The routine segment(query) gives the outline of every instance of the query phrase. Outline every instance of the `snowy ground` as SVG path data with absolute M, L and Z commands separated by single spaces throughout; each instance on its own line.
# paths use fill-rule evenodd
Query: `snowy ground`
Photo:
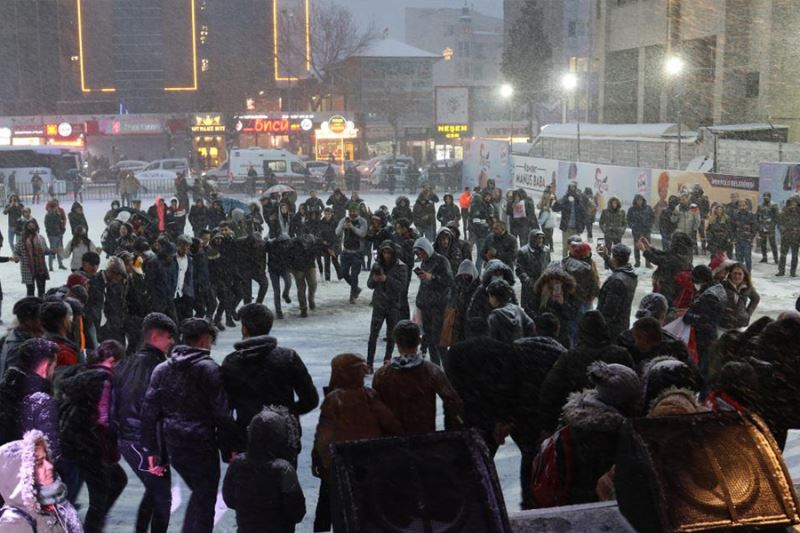
M 329 362 L 334 355 L 345 352 L 366 353 L 370 313 L 370 292 L 365 289 L 356 305 L 348 304 L 348 286 L 343 282 L 321 282 L 317 292 L 317 309 L 306 319 L 300 318 L 294 290 L 292 294 L 293 304 L 283 306 L 287 319 L 275 323 L 272 334 L 277 337 L 281 345 L 293 348 L 302 356 L 320 392 L 327 383 L 330 372 Z M 753 281 L 763 300 L 755 315 L 776 317 L 779 312 L 792 308 L 800 290 L 800 279 L 774 277 L 776 266 L 758 264 L 759 256 L 754 256 Z M 317 498 L 318 480 L 311 475 L 310 455 L 318 414 L 317 410 L 301 418 L 303 434 L 303 450 L 299 460 L 299 476 L 306 496 L 307 516 L 297 531 L 310 531 Z M 495 461 L 509 511 L 519 510 L 520 492 L 518 477 L 519 452 L 510 440 L 498 451 Z M 108 532 L 120 532 L 131 530 L 143 489 L 137 478 L 128 470 L 129 484 L 110 516 Z M 19 266 L 11 263 L 0 264 L 0 275 L 5 293 L 2 316 L 9 322 L 13 303 L 25 294 L 25 287 L 20 284 Z M 85 207 L 90 226 L 90 237 L 98 244 L 103 229 L 102 218 L 108 208 L 108 202 L 87 202 Z M 179 479 L 175 479 L 173 491 L 173 517 L 171 531 L 180 529 L 189 494 Z M 213 352 L 214 358 L 219 362 L 233 350 L 233 344 L 241 338 L 238 331 L 229 329 L 221 334 Z M 220 499 L 218 506 L 216 531 L 235 531 L 235 513 L 226 510 Z M 395 198 L 385 194 L 363 194 L 364 198 L 373 209 L 384 203 L 392 208 Z M 651 270 L 641 268 L 636 302 L 650 290 Z M 67 275 L 66 271 L 55 271 L 48 286 L 65 283 Z M 42 223 L 45 209 L 41 204 L 33 207 L 33 215 Z M 85 490 L 79 500 L 85 510 L 88 503 Z M 1 253 L 11 253 L 7 237 Z M 557 248 L 553 257 L 560 252 L 560 238 L 556 238 Z M 416 291 L 416 279 L 410 293 L 412 301 Z M 366 273 L 361 273 L 362 287 L 366 286 Z M 271 306 L 271 288 L 266 302 Z M 378 346 L 378 360 L 383 348 Z M 601 277 L 608 275 L 601 270 Z

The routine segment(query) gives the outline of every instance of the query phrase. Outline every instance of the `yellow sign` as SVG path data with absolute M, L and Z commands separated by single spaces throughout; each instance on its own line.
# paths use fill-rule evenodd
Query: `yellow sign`
M 332 133 L 337 134 L 341 134 L 345 132 L 347 128 L 347 120 L 343 117 L 338 115 L 330 118 L 328 122 L 329 129 Z
M 195 116 L 195 122 L 190 128 L 192 133 L 224 133 L 226 129 L 224 124 L 222 124 L 222 119 L 221 115 L 206 115 L 204 116 Z
M 469 135 L 469 125 L 465 124 L 439 124 L 437 127 L 437 133 L 442 137 L 449 139 L 459 139 Z

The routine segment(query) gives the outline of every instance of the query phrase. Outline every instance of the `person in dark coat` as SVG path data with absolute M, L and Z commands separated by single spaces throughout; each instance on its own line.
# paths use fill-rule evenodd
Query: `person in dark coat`
M 290 442 L 300 436 L 292 436 L 296 428 L 295 421 L 270 407 L 265 407 L 249 422 L 248 431 L 247 452 L 236 456 L 229 466 L 223 482 L 222 495 L 225 504 L 236 512 L 236 520 L 239 533 L 294 533 L 296 524 L 306 515 L 305 500 L 293 462 L 296 452 Z
M 217 333 L 212 324 L 204 318 L 189 318 L 180 325 L 183 343 L 173 349 L 168 360 L 161 363 L 153 370 L 141 410 L 141 442 L 152 470 L 156 464 L 163 468 L 167 463 L 160 463 L 159 451 L 160 441 L 165 441 L 169 463 L 186 483 L 191 491 L 183 527 L 184 532 L 212 532 L 214 525 L 214 508 L 220 475 L 219 454 L 226 459 L 239 449 L 235 443 L 237 429 L 229 408 L 220 367 L 210 356 L 210 349 L 215 341 Z
M 442 399 L 445 415 L 445 429 L 456 429 L 461 427 L 463 418 L 463 402 L 453 387 L 444 371 L 437 365 L 424 359 L 418 351 L 421 341 L 421 332 L 419 326 L 408 320 L 401 320 L 394 329 L 394 337 L 399 353 L 392 360 L 391 364 L 381 367 L 374 375 L 373 386 L 382 402 L 387 406 L 401 424 L 404 434 L 432 433 L 436 431 L 436 412 L 437 396 Z
M 208 253 L 209 267 L 209 272 L 211 276 L 218 302 L 214 319 L 214 326 L 223 331 L 225 327 L 235 327 L 236 325 L 233 319 L 240 294 L 241 279 L 238 272 L 246 262 L 237 255 L 238 244 L 228 232 L 220 232 L 213 235 Z M 226 318 L 224 327 L 221 321 L 224 312 Z
M 562 232 L 563 244 L 563 255 L 566 256 L 568 252 L 568 240 L 572 235 L 581 235 L 586 228 L 586 214 L 585 210 L 586 200 L 583 194 L 579 190 L 576 182 L 570 182 L 566 193 L 552 207 L 552 211 L 561 213 L 560 228 Z
M 626 214 L 618 197 L 611 197 L 608 201 L 607 208 L 602 211 L 599 222 L 600 228 L 604 235 L 606 241 L 605 245 L 610 249 L 616 244 L 621 242 L 627 228 Z
M 590 387 L 590 383 L 587 377 L 587 370 L 594 361 L 602 361 L 610 364 L 617 363 L 633 369 L 633 362 L 629 353 L 623 348 L 612 344 L 603 315 L 594 310 L 585 314 L 579 323 L 577 344 L 559 359 L 548 374 L 541 388 L 539 418 L 543 429 L 551 431 L 556 428 L 559 415 L 570 393 L 577 392 Z
M 63 454 L 69 460 L 76 464 L 89 492 L 89 504 L 84 523 L 84 531 L 88 533 L 101 533 L 104 529 L 106 516 L 127 484 L 127 476 L 119 464 L 120 457 L 115 434 L 111 426 L 112 373 L 114 368 L 125 356 L 125 347 L 117 341 L 109 340 L 102 343 L 92 352 L 86 365 L 75 366 L 60 376 L 58 382 L 58 399 L 61 413 L 60 436 Z
M 268 270 L 273 292 L 275 312 L 278 319 L 283 319 L 283 314 L 281 304 L 281 296 L 288 303 L 292 303 L 289 294 L 292 284 L 289 254 L 293 244 L 292 239 L 285 235 L 280 235 L 276 238 L 265 241 L 265 244 L 268 255 Z M 281 281 L 283 281 L 283 290 L 281 293 Z
M 195 202 L 195 204 L 191 207 L 188 215 L 188 219 L 195 236 L 199 236 L 199 231 L 206 229 L 210 229 L 214 228 L 210 224 L 209 208 L 205 206 L 205 203 L 202 197 L 198 197 Z
M 635 195 L 631 206 L 627 212 L 627 224 L 631 229 L 633 238 L 634 246 L 635 267 L 640 267 L 640 256 L 641 252 L 636 244 L 643 238 L 650 241 L 653 227 L 655 220 L 655 215 L 653 209 L 648 205 L 646 200 L 642 194 Z M 645 264 L 647 268 L 652 267 L 647 259 Z
M 513 270 L 515 263 L 518 246 L 517 238 L 511 234 L 506 229 L 506 224 L 501 221 L 495 221 L 492 227 L 492 232 L 486 240 L 484 250 L 494 249 L 494 258 L 498 259 L 507 265 Z
M 63 236 L 66 230 L 66 217 L 62 209 L 55 198 L 47 203 L 47 212 L 44 219 L 45 232 L 48 238 L 50 249 L 57 252 L 63 249 Z M 49 256 L 48 261 L 49 270 L 53 272 L 53 260 L 55 254 L 57 258 L 60 270 L 66 270 L 61 257 L 60 252 Z
M 514 388 L 516 401 L 511 404 L 511 417 L 513 421 L 510 434 L 520 450 L 521 454 L 520 473 L 521 487 L 530 487 L 533 461 L 539 450 L 541 429 L 538 423 L 538 411 L 540 391 L 545 378 L 558 359 L 568 351 L 555 339 L 537 332 L 539 336 L 525 337 L 513 342 L 514 365 L 513 370 L 515 381 Z M 522 492 L 522 510 L 529 509 L 534 506 L 529 489 Z
M 339 221 L 347 215 L 347 206 L 349 201 L 340 189 L 336 188 L 326 202 L 326 205 L 331 206 L 333 210 L 335 220 Z
M 436 217 L 442 227 L 447 226 L 449 222 L 454 221 L 458 222 L 460 219 L 460 207 L 454 203 L 454 199 L 452 194 L 445 194 L 443 197 L 443 203 L 439 206 Z
M 707 265 L 697 265 L 692 271 L 692 282 L 699 288 L 694 299 L 682 319 L 687 324 L 694 328 L 696 344 L 696 353 L 692 354 L 694 363 L 699 367 L 704 383 L 708 383 L 708 373 L 711 347 L 718 338 L 718 327 L 724 316 L 724 312 L 727 305 L 727 293 L 721 284 L 714 281 L 713 274 Z
M 453 335 L 454 343 L 462 341 L 466 338 L 468 307 L 475 293 L 481 285 L 481 279 L 472 261 L 466 258 L 459 267 L 454 278 L 454 284 L 451 294 L 451 298 L 449 307 L 455 310 L 455 322 L 453 326 L 454 330 Z
M 413 218 L 414 224 L 420 233 L 431 241 L 435 240 L 436 228 L 436 217 L 435 206 L 433 202 L 423 191 L 419 196 L 416 201 L 413 208 Z
M 331 263 L 333 263 L 335 273 L 338 279 L 341 279 L 340 264 L 339 266 L 338 256 L 340 245 L 335 231 L 338 221 L 333 218 L 333 209 L 330 207 L 325 207 L 319 220 L 312 218 L 312 223 L 310 231 L 322 245 L 322 252 L 321 257 L 317 259 L 317 264 L 321 275 L 324 275 L 325 281 L 331 281 Z
M 640 240 L 637 244 L 643 252 L 645 258 L 658 267 L 653 275 L 654 291 L 664 295 L 672 306 L 679 292 L 675 279 L 677 274 L 692 270 L 694 242 L 691 236 L 676 231 L 671 237 L 669 248 L 665 250 L 658 250 L 652 247 L 648 240 Z
M 506 211 L 510 226 L 510 232 L 518 241 L 520 245 L 527 242 L 530 231 L 535 229 L 539 229 L 538 219 L 535 212 L 535 207 L 533 202 L 523 188 L 511 192 L 511 199 L 507 202 Z
M 308 310 L 316 309 L 315 297 L 317 286 L 317 280 L 315 260 L 320 248 L 313 235 L 308 234 L 293 238 L 289 258 L 289 265 L 296 284 L 298 301 L 300 309 L 300 316 L 304 318 L 308 316 Z
M 790 267 L 790 276 L 795 277 L 797 273 L 798 257 L 798 251 L 800 248 L 800 197 L 793 196 L 788 199 L 778 219 L 778 227 L 781 235 L 779 268 L 776 276 L 784 276 L 786 271 L 786 259 L 791 251 L 792 256 Z
M 209 268 L 209 261 L 208 256 L 211 233 L 208 229 L 204 229 L 199 232 L 199 238 L 193 238 L 190 250 L 193 260 L 193 277 L 195 298 L 194 303 L 195 316 L 200 317 L 204 317 L 213 322 L 214 315 L 216 310 L 216 298 Z
M 557 340 L 567 348 L 572 346 L 570 332 L 577 329 L 578 311 L 580 304 L 575 294 L 576 284 L 574 277 L 565 271 L 558 263 L 547 268 L 533 287 L 533 295 L 528 308 L 523 308 L 527 314 L 537 320 L 541 315 L 551 314 L 557 319 L 559 324 Z
M 273 322 L 272 312 L 264 305 L 255 303 L 244 306 L 239 310 L 243 339 L 234 345 L 235 351 L 225 357 L 222 366 L 223 376 L 231 407 L 235 410 L 241 438 L 245 436 L 248 424 L 264 405 L 285 406 L 295 418 L 316 408 L 319 402 L 319 396 L 311 378 L 300 356 L 292 349 L 279 347 L 276 338 L 269 336 Z M 296 456 L 291 462 L 296 465 Z
M 738 203 L 738 208 L 731 217 L 732 231 L 734 238 L 736 260 L 746 266 L 748 271 L 752 271 L 752 245 L 754 240 L 758 233 L 758 226 L 756 217 L 747 201 L 742 199 Z
M 367 232 L 367 221 L 358 214 L 358 205 L 351 203 L 348 207 L 348 215 L 340 220 L 336 228 L 336 234 L 341 240 L 343 248 L 341 256 L 341 265 L 343 277 L 350 287 L 350 303 L 354 305 L 361 291 L 358 280 L 362 265 L 363 253 L 363 240 Z
M 112 380 L 112 415 L 113 427 L 117 434 L 120 453 L 146 489 L 137 513 L 136 531 L 146 531 L 148 526 L 152 532 L 165 533 L 169 527 L 171 499 L 170 471 L 160 465 L 167 464 L 162 441 L 160 448 L 146 450 L 142 447 L 143 427 L 143 406 L 151 375 L 156 367 L 166 360 L 166 356 L 174 344 L 177 331 L 174 321 L 162 313 L 150 313 L 144 318 L 142 326 L 144 345 L 135 355 L 125 358 L 115 369 Z M 152 456 L 158 456 L 158 461 L 147 460 Z
M 410 205 L 409 199 L 405 196 L 399 196 L 395 202 L 395 206 L 392 210 L 391 215 L 392 220 L 396 222 L 400 219 L 404 219 L 409 221 L 413 220 L 413 214 Z
M 422 315 L 423 328 L 425 332 L 425 343 L 429 350 L 432 363 L 441 364 L 442 348 L 439 343 L 442 329 L 444 314 L 450 295 L 450 290 L 454 283 L 453 274 L 449 263 L 446 258 L 435 252 L 429 240 L 421 236 L 414 244 L 414 252 L 419 257 L 421 264 L 414 271 L 420 281 L 420 286 L 416 299 L 416 305 Z
M 57 403 L 52 396 L 52 382 L 56 366 L 58 348 L 56 344 L 50 341 L 36 338 L 25 341 L 20 347 L 15 365 L 7 369 L 0 383 L 0 444 L 18 440 L 29 430 L 37 429 L 47 437 L 51 448 L 53 461 L 57 464 L 61 458 L 61 450 L 59 434 L 59 416 Z
M 486 263 L 486 265 L 481 276 L 481 284 L 474 293 L 467 309 L 467 336 L 484 336 L 488 331 L 488 317 L 492 310 L 489 304 L 489 299 L 487 290 L 490 283 L 497 278 L 503 278 L 508 284 L 513 286 L 514 282 L 513 272 L 509 266 L 499 260 L 495 259 Z M 512 302 L 516 303 L 516 298 L 512 295 Z
M 74 202 L 68 215 L 68 219 L 71 231 L 75 234 L 75 229 L 79 226 L 83 226 L 88 232 L 89 226 L 86 218 L 84 212 L 82 204 L 78 202 Z
M 774 260 L 777 265 L 778 261 L 778 253 L 776 241 L 776 229 L 779 216 L 779 209 L 777 204 L 771 202 L 771 193 L 765 192 L 762 196 L 762 202 L 758 207 L 756 213 L 756 217 L 758 229 L 758 239 L 762 256 L 761 263 L 768 263 L 768 253 L 767 244 L 771 248 Z
M 451 231 L 454 240 L 454 244 L 458 246 L 461 251 L 461 255 L 462 259 L 468 259 L 472 262 L 472 242 L 461 238 L 461 233 L 458 221 L 452 221 L 448 223 L 447 228 Z
M 23 204 L 16 193 L 13 193 L 8 196 L 8 200 L 2 212 L 8 216 L 8 236 L 11 249 L 14 250 L 15 246 L 16 229 L 19 221 L 22 217 Z
M 621 333 L 617 338 L 616 344 L 626 349 L 631 356 L 637 371 L 641 374 L 648 362 L 658 356 L 670 356 L 695 368 L 685 343 L 677 339 L 669 333 L 663 330 L 660 323 L 655 317 L 645 316 L 637 320 L 630 329 Z M 699 379 L 699 372 L 696 373 Z
M 727 252 L 732 246 L 732 225 L 722 205 L 716 205 L 708 219 L 705 231 L 706 235 L 707 249 L 710 255 L 714 257 L 721 252 Z
M 504 279 L 494 279 L 487 288 L 490 306 L 493 308 L 487 320 L 489 337 L 502 342 L 510 343 L 521 338 L 535 335 L 535 326 L 533 320 L 524 312 L 520 306 L 511 302 L 512 288 Z
M 40 309 L 42 300 L 34 296 L 20 298 L 14 305 L 13 312 L 16 318 L 17 325 L 9 330 L 2 339 L 2 347 L 0 351 L 0 377 L 10 367 L 16 365 L 20 346 L 26 341 L 44 334 L 40 320 Z
M 470 239 L 476 244 L 476 268 L 481 272 L 484 261 L 484 255 L 486 240 L 490 232 L 490 227 L 497 218 L 497 214 L 491 202 L 491 195 L 487 192 L 485 195 L 475 194 L 472 200 L 469 211 L 469 231 Z
M 626 418 L 638 415 L 641 401 L 641 382 L 636 373 L 628 367 L 618 364 L 607 364 L 599 360 L 590 366 L 585 379 L 593 388 L 572 393 L 563 408 L 560 424 L 569 428 L 572 437 L 573 459 L 573 468 L 568 498 L 569 505 L 593 502 L 598 500 L 596 488 L 599 479 L 615 464 L 620 431 Z
M 317 425 L 312 454 L 312 473 L 321 479 L 320 495 L 317 506 L 314 523 L 314 531 L 329 531 L 331 526 L 331 515 L 329 487 L 331 472 L 331 457 L 330 446 L 338 442 L 376 438 L 403 434 L 403 429 L 398 420 L 381 400 L 375 390 L 364 386 L 364 378 L 368 371 L 368 366 L 362 357 L 357 354 L 344 353 L 334 357 L 331 362 L 331 376 L 320 411 L 320 417 Z
M 435 252 L 445 257 L 448 261 L 453 272 L 457 271 L 463 259 L 461 249 L 458 245 L 451 230 L 446 227 L 442 227 L 438 232 L 435 242 L 433 243 Z
M 760 296 L 753 285 L 750 273 L 742 263 L 735 263 L 727 267 L 727 275 L 721 282 L 727 294 L 727 304 L 720 326 L 725 329 L 746 328 L 750 323 L 751 318 L 760 303 Z
M 396 249 L 391 240 L 385 240 L 380 246 L 377 257 L 367 281 L 368 288 L 373 290 L 372 299 L 372 315 L 370 325 L 367 362 L 368 372 L 372 374 L 378 336 L 385 321 L 387 333 L 384 363 L 390 361 L 394 348 L 392 334 L 402 308 L 402 300 L 408 289 L 407 265 L 398 259 Z
M 527 237 L 527 244 L 517 251 L 515 272 L 522 284 L 520 302 L 524 310 L 531 307 L 533 295 L 533 287 L 540 277 L 551 261 L 550 249 L 545 244 L 545 233 L 539 229 L 535 229 L 530 231 Z
M 605 318 L 611 338 L 615 339 L 623 332 L 629 329 L 630 323 L 631 308 L 638 282 L 638 276 L 629 262 L 631 250 L 627 245 L 617 243 L 611 250 L 611 255 L 607 255 L 607 250 L 603 248 L 601 254 L 612 273 L 605 281 L 601 287 L 598 296 L 597 309 Z
M 214 200 L 209 210 L 206 215 L 209 229 L 214 230 L 219 227 L 220 223 L 228 219 L 222 202 L 218 200 Z
M 800 427 L 800 405 L 795 401 L 797 386 L 800 381 L 800 345 L 797 341 L 800 336 L 800 322 L 795 318 L 785 318 L 775 321 L 766 326 L 755 342 L 761 356 L 764 360 L 772 365 L 769 374 L 760 385 L 762 405 L 761 410 L 768 425 L 780 448 L 784 449 L 789 429 Z

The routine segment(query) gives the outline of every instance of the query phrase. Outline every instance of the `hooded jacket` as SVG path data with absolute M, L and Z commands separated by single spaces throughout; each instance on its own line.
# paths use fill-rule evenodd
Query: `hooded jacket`
M 434 243 L 434 251 L 445 257 L 449 262 L 452 272 L 456 272 L 458 269 L 463 259 L 462 252 L 459 241 L 450 229 L 443 226 L 437 233 L 436 241 Z M 446 250 L 442 247 L 439 239 L 444 235 L 449 238 L 449 246 Z
M 461 214 L 459 206 L 453 202 L 453 195 L 448 193 L 443 196 L 443 202 L 438 209 L 436 218 L 442 226 L 446 226 L 449 221 L 460 221 Z M 451 200 L 451 204 L 447 202 L 448 196 Z
M 236 411 L 236 418 L 241 434 L 245 434 L 247 426 L 255 415 L 265 406 L 273 405 L 286 406 L 294 416 L 305 414 L 316 408 L 319 402 L 318 393 L 305 365 L 299 355 L 292 349 L 278 347 L 276 338 L 267 335 L 247 338 L 234 345 L 236 351 L 225 357 L 222 366 L 223 377 L 231 407 Z
M 542 385 L 547 375 L 559 358 L 566 353 L 567 349 L 556 340 L 549 337 L 539 336 L 521 338 L 513 343 L 513 351 L 515 360 L 514 371 L 517 401 L 513 405 L 513 414 L 515 425 L 512 434 L 516 440 L 520 438 L 529 442 L 536 442 L 539 436 L 540 428 L 538 421 L 539 398 Z
M 487 237 L 484 249 L 493 248 L 496 252 L 496 258 L 502 261 L 513 269 L 518 249 L 518 239 L 506 230 L 500 236 L 492 233 Z
M 65 489 L 57 491 L 63 493 L 56 503 L 47 505 L 40 502 L 40 490 L 35 479 L 35 451 L 37 442 L 43 441 L 50 456 L 46 437 L 41 431 L 33 430 L 28 432 L 20 439 L 6 444 L 0 447 L 0 497 L 10 509 L 3 511 L 0 515 L 0 530 L 4 533 L 30 533 L 34 530 L 38 533 L 82 533 L 83 529 L 76 510 L 66 499 Z M 49 488 L 57 489 L 61 482 L 57 479 Z M 31 525 L 32 521 L 35 525 L 35 530 Z
M 481 278 L 481 284 L 474 293 L 467 309 L 467 328 L 468 336 L 478 336 L 485 335 L 488 331 L 488 318 L 493 309 L 489 304 L 487 289 L 492 280 L 496 277 L 501 277 L 513 287 L 514 281 L 513 273 L 510 266 L 496 259 L 486 263 Z M 512 294 L 511 302 L 516 303 L 516 297 Z
M 414 242 L 414 248 L 423 250 L 428 258 L 422 261 L 419 268 L 433 275 L 432 280 L 421 281 L 416 300 L 416 305 L 425 312 L 431 312 L 435 310 L 443 310 L 447 305 L 454 280 L 450 264 L 444 256 L 434 252 L 433 246 L 424 236 Z
M 665 296 L 670 304 L 674 301 L 678 291 L 675 279 L 677 274 L 692 269 L 694 243 L 691 237 L 684 233 L 677 232 L 672 235 L 669 250 L 664 251 L 651 248 L 643 252 L 645 259 L 655 264 L 657 268 L 653 275 L 655 291 Z
M 615 242 L 621 241 L 627 227 L 626 214 L 618 197 L 611 197 L 608 201 L 607 208 L 602 211 L 599 222 L 600 228 L 607 240 Z M 611 206 L 616 202 L 616 207 Z
M 465 333 L 467 321 L 467 313 L 469 304 L 473 296 L 481 284 L 481 280 L 473 263 L 469 260 L 463 260 L 456 274 L 453 290 L 451 292 L 451 300 L 450 307 L 455 309 L 456 313 L 454 328 L 456 342 L 463 340 L 466 336 Z
M 372 305 L 374 312 L 387 312 L 394 309 L 398 310 L 402 308 L 402 299 L 406 293 L 408 284 L 407 266 L 397 258 L 396 249 L 391 241 L 387 240 L 380 245 L 377 258 L 372 268 L 373 273 L 379 271 L 386 276 L 386 280 L 379 283 L 374 280 L 372 275 L 368 276 L 367 287 L 373 290 L 372 297 Z M 394 255 L 390 264 L 386 264 L 383 258 L 384 249 L 390 249 Z
M 34 335 L 17 327 L 10 330 L 2 340 L 2 349 L 0 352 L 0 371 L 3 375 L 8 367 L 15 366 L 17 360 L 19 347 L 27 340 L 34 338 Z
M 145 450 L 156 450 L 158 446 L 158 431 L 159 425 L 168 446 L 196 447 L 202 444 L 211 444 L 223 451 L 223 456 L 240 449 L 235 443 L 236 429 L 229 407 L 220 368 L 211 358 L 208 350 L 181 345 L 174 348 L 169 359 L 161 363 L 154 369 L 143 402 L 141 416 L 141 444 Z
M 413 222 L 413 216 L 412 211 L 410 207 L 410 203 L 409 199 L 405 196 L 401 196 L 396 199 L 395 206 L 392 210 L 391 215 L 392 220 L 396 221 L 402 218 L 408 220 L 409 222 Z
M 79 202 L 74 202 L 68 215 L 68 219 L 71 231 L 74 233 L 77 226 L 82 226 L 86 229 L 88 235 L 89 226 L 86 218 L 83 212 L 80 213 L 76 210 L 83 207 Z
M 748 210 L 737 209 L 731 216 L 732 231 L 733 237 L 735 241 L 743 241 L 752 243 L 753 239 L 758 235 L 758 224 L 755 214 Z
M 502 342 L 509 343 L 524 337 L 529 337 L 535 335 L 535 326 L 532 319 L 524 312 L 520 306 L 509 302 L 509 303 L 502 307 L 496 308 L 491 312 L 488 318 L 489 336 L 494 339 Z
M 528 236 L 528 244 L 519 249 L 516 256 L 516 274 L 524 286 L 527 285 L 532 286 L 539 278 L 551 261 L 550 248 L 543 244 L 541 248 L 536 246 L 536 240 L 541 237 L 544 237 L 544 232 L 537 229 L 530 232 Z
M 633 202 L 627 213 L 627 223 L 634 234 L 641 235 L 650 235 L 655 221 L 655 215 L 653 209 L 648 205 L 644 196 L 638 194 L 634 196 Z M 641 200 L 641 206 L 636 205 L 636 200 Z
M 305 499 L 295 469 L 292 465 L 295 452 L 286 444 L 300 436 L 293 434 L 296 428 L 281 412 L 266 408 L 253 418 L 249 426 L 247 452 L 237 456 L 229 466 L 224 479 L 222 489 L 223 500 L 228 507 L 236 511 L 236 518 L 239 533 L 291 533 L 295 531 L 295 525 L 301 521 L 306 514 Z
M 629 329 L 632 304 L 638 282 L 638 276 L 630 264 L 626 264 L 613 270 L 612 274 L 606 280 L 602 286 L 598 295 L 597 309 L 605 318 L 611 338 L 615 339 L 623 332 Z
M 584 195 L 570 185 L 567 192 L 560 200 L 553 204 L 552 211 L 561 213 L 560 227 L 561 231 L 567 231 L 570 227 L 570 220 L 574 218 L 574 228 L 577 234 L 582 233 L 585 229 L 587 216 L 584 206 L 586 201 Z M 568 201 L 571 196 L 575 201 Z
M 552 266 L 548 267 L 533 287 L 533 295 L 530 302 L 531 307 L 525 309 L 529 316 L 536 317 L 545 313 L 553 313 L 558 319 L 560 324 L 558 341 L 568 349 L 571 345 L 569 331 L 569 324 L 577 319 L 579 302 L 575 296 L 576 284 L 574 277 L 565 271 L 557 262 Z M 559 303 L 552 297 L 556 284 L 560 284 L 563 297 L 563 303 Z
M 0 438 L 4 443 L 19 439 L 27 432 L 34 429 L 41 431 L 48 439 L 51 444 L 53 461 L 58 461 L 61 456 L 61 450 L 59 436 L 59 418 L 57 402 L 51 396 L 52 384 L 35 373 L 26 373 L 15 367 L 11 367 L 6 372 L 0 385 Z
M 420 194 L 413 207 L 413 221 L 415 226 L 419 229 L 435 226 L 436 220 L 436 214 L 434 202 L 430 199 Z
M 589 367 L 594 361 L 602 361 L 609 364 L 616 363 L 632 368 L 634 367 L 630 354 L 623 348 L 612 344 L 604 318 L 598 311 L 589 311 L 579 322 L 576 346 L 560 357 L 546 377 L 540 393 L 540 419 L 543 429 L 552 430 L 556 427 L 560 412 L 570 394 L 592 387 L 586 373 Z

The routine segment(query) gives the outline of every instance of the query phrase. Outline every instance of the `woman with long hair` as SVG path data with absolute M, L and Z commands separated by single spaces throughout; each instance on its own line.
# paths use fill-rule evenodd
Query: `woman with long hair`
M 16 244 L 15 255 L 20 261 L 22 283 L 26 286 L 28 296 L 34 296 L 34 288 L 39 298 L 44 297 L 46 283 L 49 278 L 49 273 L 45 260 L 45 256 L 53 253 L 49 248 L 46 239 L 39 234 L 39 227 L 36 219 L 31 219 L 24 224 L 21 238 Z
M 80 225 L 75 227 L 72 239 L 68 242 L 66 247 L 60 253 L 61 257 L 66 259 L 71 256 L 70 268 L 73 273 L 80 269 L 83 255 L 88 252 L 93 252 L 100 253 L 101 250 L 90 240 L 86 232 L 86 228 Z

